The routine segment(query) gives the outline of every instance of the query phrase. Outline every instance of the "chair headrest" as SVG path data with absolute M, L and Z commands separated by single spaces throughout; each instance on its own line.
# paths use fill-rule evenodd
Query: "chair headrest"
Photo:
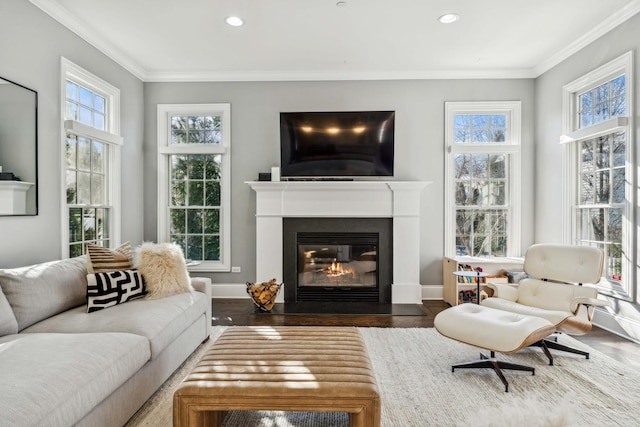
M 535 244 L 530 247 L 525 255 L 524 270 L 528 275 L 542 279 L 547 279 L 571 283 L 598 283 L 602 275 L 604 260 L 604 254 L 601 249 L 593 247 L 570 245 L 548 244 Z

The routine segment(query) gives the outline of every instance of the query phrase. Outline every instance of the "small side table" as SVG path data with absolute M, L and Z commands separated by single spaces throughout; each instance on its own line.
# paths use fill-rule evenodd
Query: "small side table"
M 477 300 L 477 304 L 480 304 L 480 280 L 481 278 L 489 276 L 489 274 L 484 272 L 476 271 L 456 271 L 452 273 L 457 276 L 474 278 L 476 279 L 477 289 L 477 294 L 476 292 Z

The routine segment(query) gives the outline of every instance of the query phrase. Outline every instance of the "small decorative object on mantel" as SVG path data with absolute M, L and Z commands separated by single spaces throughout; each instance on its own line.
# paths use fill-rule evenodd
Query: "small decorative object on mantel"
M 0 180 L 9 181 L 21 181 L 21 179 L 10 172 L 2 172 L 0 169 Z
M 261 311 L 268 312 L 272 309 L 279 291 L 282 285 L 277 283 L 275 277 L 268 282 L 266 282 L 255 284 L 248 282 L 246 284 L 247 288 L 247 292 L 251 297 L 254 303 L 257 307 L 256 311 Z

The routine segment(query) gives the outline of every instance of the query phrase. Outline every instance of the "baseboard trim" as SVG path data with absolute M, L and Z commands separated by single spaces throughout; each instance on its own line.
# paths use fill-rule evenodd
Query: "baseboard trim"
M 443 285 L 421 285 L 421 296 L 422 300 L 443 300 Z
M 246 291 L 246 286 L 244 283 L 232 284 L 223 284 L 217 283 L 212 285 L 212 298 L 229 299 L 250 298 Z
M 640 323 L 631 319 L 625 318 L 599 309 L 596 310 L 594 315 L 593 324 L 605 330 L 621 337 L 640 344 Z

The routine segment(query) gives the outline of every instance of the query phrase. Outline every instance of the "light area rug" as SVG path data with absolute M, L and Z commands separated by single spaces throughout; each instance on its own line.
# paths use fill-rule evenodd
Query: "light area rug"
M 490 369 L 458 370 L 452 373 L 450 365 L 478 359 L 479 349 L 443 337 L 432 328 L 358 328 L 364 338 L 372 363 L 381 396 L 382 427 L 468 426 L 560 427 L 565 426 L 640 426 L 640 372 L 588 347 L 576 340 L 564 335 L 560 337 L 560 342 L 592 352 L 590 359 L 554 351 L 554 366 L 548 366 L 546 358 L 538 348 L 526 348 L 513 355 L 497 355 L 502 359 L 536 367 L 535 375 L 526 372 L 504 371 L 510 385 L 508 394 L 496 374 Z M 167 427 L 172 425 L 172 395 L 177 386 L 226 327 L 214 327 L 211 340 L 201 346 L 130 420 L 126 427 Z M 235 411 L 228 414 L 223 427 L 319 427 L 348 426 L 348 417 L 342 413 L 313 413 L 270 411 Z

